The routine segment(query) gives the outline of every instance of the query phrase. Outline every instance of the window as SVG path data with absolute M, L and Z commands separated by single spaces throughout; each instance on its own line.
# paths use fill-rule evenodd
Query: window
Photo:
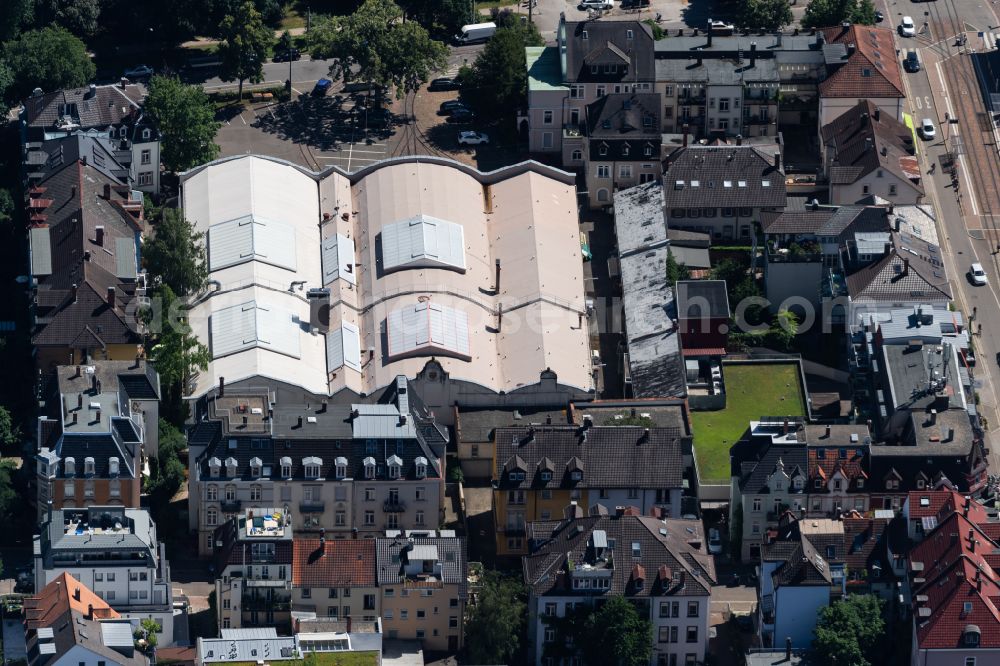
M 670 638 L 669 643 L 677 643 L 679 639 L 678 636 L 679 630 L 677 626 L 670 626 Z
M 670 627 L 666 626 L 660 626 L 658 630 L 658 642 L 665 643 L 669 641 Z
M 695 601 L 691 601 L 693 602 L 688 602 L 687 617 L 691 618 L 695 618 L 699 616 L 699 603 Z
M 138 173 L 138 185 L 152 185 L 153 179 L 153 172 L 148 171 Z
M 75 488 L 73 480 L 69 480 L 64 482 L 64 497 L 73 498 L 75 497 Z
M 418 510 L 415 514 L 415 524 L 419 525 L 421 526 L 425 524 L 425 516 L 424 511 Z
M 889 186 L 889 192 L 888 192 L 890 196 L 893 196 L 897 194 L 897 187 L 894 183 Z
M 206 492 L 208 502 L 209 501 L 217 501 L 218 497 L 218 487 L 215 485 L 208 485 Z
M 364 526 L 375 526 L 375 516 L 374 511 L 365 511 L 364 516 Z
M 753 498 L 752 503 L 753 501 L 753 505 L 752 511 L 756 513 L 762 511 L 762 503 L 760 498 Z
M 695 624 L 694 626 L 687 626 L 686 631 L 686 643 L 696 643 L 698 640 L 698 628 Z
M 346 515 L 344 511 L 337 511 L 335 514 L 335 526 L 342 527 L 346 526 Z
M 550 132 L 543 132 L 542 138 L 543 148 L 547 149 L 551 149 L 553 146 L 553 134 Z
M 870 187 L 867 185 L 863 185 L 862 189 L 862 193 L 866 195 L 870 193 Z
M 636 488 L 629 488 L 628 491 L 628 498 L 631 499 L 637 499 L 639 496 L 639 490 Z
M 821 489 L 823 485 L 821 480 L 822 479 L 818 478 L 814 480 L 814 487 L 817 489 Z
M 415 489 L 415 501 L 425 501 L 426 495 L 426 491 L 425 487 L 421 486 L 417 486 Z
M 610 165 L 597 165 L 596 178 L 606 179 L 610 178 Z
M 667 119 L 672 119 L 673 117 L 673 107 L 671 106 L 665 106 L 664 109 L 664 118 Z
M 596 88 L 596 96 L 598 97 L 602 97 L 606 95 L 606 86 L 602 85 L 598 85 Z
M 148 129 L 143 129 L 142 132 L 142 137 L 145 141 L 146 140 L 150 139 L 151 135 L 151 131 Z
M 619 170 L 619 178 L 632 178 L 632 165 L 620 165 Z
M 649 157 L 653 155 L 653 147 L 650 145 L 646 145 L 644 148 L 644 156 Z
M 388 598 L 394 597 L 395 593 L 395 589 L 393 588 L 385 588 L 384 592 L 384 596 Z
M 143 149 L 141 152 L 140 165 L 149 165 L 151 162 L 151 149 Z
M 235 485 L 227 485 L 225 488 L 225 501 L 230 502 L 234 502 L 236 499 L 236 489 Z
M 306 478 L 319 478 L 320 474 L 320 465 L 310 464 L 305 466 L 305 474 Z
M 581 161 L 583 158 L 582 151 L 578 149 L 572 151 L 571 156 L 571 161 Z
M 364 490 L 364 497 L 365 501 L 375 501 L 375 488 L 371 487 L 366 487 Z
M 552 124 L 553 120 L 553 110 L 544 110 L 543 113 L 543 124 Z
M 603 156 L 607 155 L 608 151 L 608 146 L 602 144 L 599 148 L 599 156 Z
M 210 506 L 206 513 L 206 526 L 213 526 L 217 525 L 218 519 L 218 513 L 216 509 Z
M 728 111 L 730 107 L 730 100 L 727 98 L 721 98 L 719 101 L 719 111 Z
M 401 609 L 400 612 L 400 620 L 408 620 L 408 609 Z
M 760 525 L 757 521 L 752 523 L 752 529 L 751 527 L 752 534 L 759 534 L 760 532 Z
M 85 475 L 93 475 L 95 467 L 95 460 L 91 457 L 87 457 L 85 460 Z
M 966 657 L 964 662 L 964 666 L 976 666 L 976 657 Z
M 306 599 L 311 598 L 311 589 L 309 588 L 303 588 L 302 591 L 302 597 Z
M 250 486 L 250 501 L 261 501 L 262 495 L 262 487 L 258 484 L 254 484 Z
M 585 95 L 585 87 L 582 85 L 570 85 L 570 99 L 582 99 Z
M 834 490 L 838 490 L 837 491 L 841 490 L 842 482 L 840 479 L 835 479 L 833 483 Z

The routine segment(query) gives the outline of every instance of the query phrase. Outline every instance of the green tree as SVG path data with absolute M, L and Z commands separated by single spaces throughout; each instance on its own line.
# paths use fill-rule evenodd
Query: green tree
M 157 632 L 160 628 L 156 620 L 148 618 L 140 621 L 140 627 L 136 628 L 133 634 L 137 642 L 142 641 L 141 648 L 143 652 L 148 652 L 153 650 L 157 645 Z
M 527 97 L 527 77 L 525 55 L 525 48 L 535 37 L 527 28 L 515 27 L 504 27 L 498 29 L 477 57 L 471 68 L 463 68 L 462 76 L 463 82 L 462 98 L 470 104 L 481 120 L 496 121 L 513 117 L 518 109 L 525 105 Z
M 334 58 L 334 63 L 330 69 L 331 76 L 342 79 L 346 82 L 355 80 L 377 84 L 383 88 L 395 86 L 397 98 L 416 89 L 428 80 L 433 72 L 446 66 L 448 49 L 443 43 L 431 39 L 426 29 L 413 21 L 403 22 L 403 10 L 391 0 L 366 0 L 358 10 L 347 16 L 327 17 L 314 23 L 314 27 L 307 35 L 307 42 L 313 58 Z
M 101 3 L 97 0 L 38 0 L 35 6 L 35 20 L 38 25 L 53 23 L 60 25 L 82 38 L 91 37 L 97 33 L 99 25 L 99 18 L 101 11 Z
M 781 310 L 775 314 L 767 336 L 768 340 L 768 344 L 777 347 L 782 351 L 789 351 L 793 348 L 798 329 L 798 318 L 791 310 Z
M 807 28 L 820 28 L 839 25 L 846 20 L 856 24 L 871 25 L 875 23 L 874 6 L 870 0 L 810 0 L 802 20 L 802 25 Z
M 458 33 L 462 26 L 474 22 L 471 3 L 466 0 L 399 0 L 398 4 L 404 11 L 406 20 L 412 20 L 421 24 L 431 33 L 446 39 Z
M 649 663 L 651 652 L 652 630 L 651 622 L 646 618 L 641 616 L 634 605 L 623 597 L 617 596 L 610 598 L 599 610 L 588 618 L 582 642 L 584 661 L 588 664 L 595 666 L 611 665 L 618 666 L 643 666 Z
M 203 240 L 204 234 L 195 230 L 194 226 L 184 218 L 182 211 L 174 208 L 163 208 L 161 221 L 156 225 L 154 238 L 146 242 L 143 253 L 145 266 L 150 273 L 157 277 L 177 295 L 186 296 L 197 291 L 204 285 L 207 278 L 207 270 Z
M 9 189 L 5 188 L 0 188 L 0 224 L 5 224 L 11 220 L 15 211 L 15 203 L 13 198 Z
M 0 519 L 4 520 L 6 525 L 15 524 L 18 515 L 23 516 L 23 500 L 14 482 L 14 476 L 17 471 L 13 460 L 7 459 L 0 462 Z
M 882 613 L 882 602 L 876 595 L 850 595 L 820 610 L 815 630 L 815 638 L 812 645 L 812 662 L 819 666 L 870 666 L 875 655 L 878 644 L 885 630 L 885 623 Z
M 467 663 L 490 664 L 508 663 L 518 651 L 521 645 L 520 638 L 525 628 L 525 589 L 519 578 L 503 575 L 494 571 L 484 573 L 481 589 L 476 604 L 471 606 L 465 623 Z
M 37 86 L 47 92 L 67 88 L 79 87 L 88 83 L 95 75 L 95 67 L 88 54 L 84 43 L 63 27 L 52 26 L 29 31 L 4 44 L 4 59 L 12 71 L 13 83 L 8 98 L 23 99 Z
M 762 29 L 771 32 L 779 31 L 793 22 L 793 14 L 788 0 L 744 0 L 740 5 L 735 22 L 737 28 L 754 31 Z
M 32 25 L 34 18 L 35 0 L 4 0 L 0 10 L 0 42 L 6 41 L 13 38 Z
M 0 447 L 8 450 L 16 446 L 21 441 L 21 432 L 19 426 L 15 423 L 9 410 L 5 406 L 0 406 Z
M 161 284 L 156 291 L 156 310 L 147 314 L 152 328 L 157 330 L 155 342 L 150 351 L 150 357 L 160 376 L 162 382 L 175 397 L 179 397 L 182 384 L 196 369 L 206 369 L 211 358 L 207 347 L 198 341 L 186 320 L 186 313 L 175 293 L 167 284 Z
M 293 39 L 289 31 L 285 29 L 280 36 L 275 46 L 274 50 L 275 54 L 282 53 L 288 53 L 294 47 Z
M 219 146 L 213 142 L 221 124 L 215 120 L 213 107 L 207 95 L 200 86 L 183 84 L 177 77 L 155 76 L 151 79 L 144 109 L 155 122 L 162 136 L 162 159 L 166 168 L 177 173 L 212 160 L 219 155 Z
M 666 277 L 668 286 L 672 288 L 677 282 L 690 279 L 690 271 L 687 266 L 681 263 L 677 262 L 672 252 L 668 252 L 666 263 Z
M 651 428 L 656 427 L 655 421 L 651 418 L 647 416 L 637 415 L 633 415 L 627 412 L 622 412 L 605 419 L 603 425 L 607 426 L 615 426 L 619 427 L 628 426 L 634 426 L 646 428 Z
M 225 81 L 239 80 L 238 93 L 241 100 L 244 82 L 248 80 L 255 83 L 263 82 L 263 65 L 273 41 L 273 31 L 264 24 L 261 14 L 250 0 L 247 0 L 238 6 L 233 14 L 227 15 L 219 26 L 222 40 L 217 49 L 221 58 L 220 77 Z

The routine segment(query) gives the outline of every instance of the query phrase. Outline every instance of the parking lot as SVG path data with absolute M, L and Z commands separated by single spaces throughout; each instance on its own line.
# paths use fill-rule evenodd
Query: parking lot
M 458 146 L 458 133 L 463 130 L 482 130 L 475 123 L 458 125 L 448 123 L 446 117 L 438 114 L 440 103 L 458 98 L 457 92 L 433 92 L 423 89 L 402 99 L 388 98 L 384 109 L 379 109 L 365 93 L 332 92 L 323 97 L 314 97 L 307 92 L 296 94 L 291 101 L 284 103 L 264 103 L 227 107 L 219 112 L 218 118 L 223 124 L 217 136 L 223 157 L 251 153 L 268 155 L 293 162 L 315 170 L 336 166 L 348 171 L 355 171 L 383 159 L 408 155 L 434 155 L 454 159 L 485 170 L 520 161 L 525 156 L 513 145 L 496 145 L 496 132 L 489 132 L 491 144 L 483 146 Z

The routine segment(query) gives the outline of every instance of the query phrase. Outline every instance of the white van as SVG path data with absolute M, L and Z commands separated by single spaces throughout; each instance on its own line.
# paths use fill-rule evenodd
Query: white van
M 463 45 L 477 43 L 486 41 L 494 35 L 497 29 L 496 23 L 491 22 L 472 24 L 463 26 L 460 33 L 454 38 L 456 44 Z

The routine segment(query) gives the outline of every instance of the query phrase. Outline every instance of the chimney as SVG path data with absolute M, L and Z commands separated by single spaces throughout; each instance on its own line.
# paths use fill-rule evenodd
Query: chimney
M 111 200 L 111 191 L 112 189 L 110 183 L 105 183 L 103 187 L 103 198 L 107 200 Z
M 72 299 L 75 304 L 77 302 L 78 292 L 78 285 L 74 283 L 74 284 L 71 285 L 71 289 Z
M 688 142 L 689 124 L 687 123 L 682 124 L 683 142 L 682 146 L 686 148 L 688 146 Z
M 218 397 L 220 398 L 224 397 L 225 393 L 225 380 L 224 376 L 220 376 L 219 378 Z
M 81 591 L 79 587 L 75 587 L 73 593 L 73 599 L 77 601 L 81 601 Z
M 903 260 L 904 267 L 903 270 L 903 275 L 908 275 L 909 267 L 909 259 L 904 257 Z
M 826 425 L 825 433 L 827 438 L 831 437 L 832 428 L 830 424 Z
M 501 263 L 499 259 L 495 259 L 495 291 L 498 295 L 500 291 L 500 283 Z
M 703 59 L 701 54 L 701 50 L 699 48 L 698 53 L 697 62 L 697 66 L 700 67 L 703 65 Z
M 851 26 L 851 22 L 849 21 L 845 21 L 841 23 L 841 35 L 846 35 L 849 31 Z
M 104 226 L 100 225 L 95 228 L 95 241 L 97 245 L 103 247 L 104 245 L 104 237 L 105 231 Z
M 786 661 L 790 661 L 792 652 L 792 642 L 791 637 L 786 637 L 785 644 L 785 657 Z
M 593 425 L 593 420 L 591 414 L 584 414 L 583 417 L 583 425 L 584 429 L 590 429 Z
M 78 396 L 77 405 L 77 409 L 82 409 L 83 399 L 83 394 L 79 392 Z
M 935 409 L 931 409 L 930 412 L 930 424 L 932 425 L 936 424 L 937 410 Z
M 120 87 L 123 89 L 127 88 L 128 81 L 126 77 L 121 77 L 119 83 Z
M 853 55 L 856 49 L 856 44 L 852 42 L 847 44 L 847 52 L 848 56 L 849 56 Z
M 786 418 L 783 423 L 783 435 L 787 437 L 789 430 L 789 422 Z
M 113 309 L 115 308 L 116 294 L 116 289 L 112 286 L 108 286 L 106 294 L 106 301 L 109 307 Z
M 816 45 L 820 47 L 825 43 L 825 35 L 820 29 L 816 33 Z
M 95 423 L 100 423 L 101 421 L 102 415 L 102 411 L 99 407 L 96 411 Z
M 780 151 L 776 151 L 773 153 L 774 161 L 774 166 L 776 170 L 781 170 L 781 155 Z
M 300 428 L 301 428 L 303 424 L 303 420 L 302 416 L 298 416 L 297 419 L 297 427 Z
M 880 108 L 876 106 L 874 109 L 873 113 L 873 117 L 875 121 L 879 121 L 880 119 Z
M 706 32 L 707 36 L 707 47 L 711 48 L 712 46 L 713 40 L 712 19 L 708 19 Z
M 87 94 L 87 98 L 90 99 L 94 98 L 96 95 L 96 85 L 92 83 L 92 84 L 89 85 L 88 93 Z
M 741 147 L 743 139 L 742 134 L 738 134 L 736 137 L 736 145 Z
M 755 65 L 757 45 L 755 41 L 752 41 L 750 45 L 750 63 L 749 65 L 752 69 Z

